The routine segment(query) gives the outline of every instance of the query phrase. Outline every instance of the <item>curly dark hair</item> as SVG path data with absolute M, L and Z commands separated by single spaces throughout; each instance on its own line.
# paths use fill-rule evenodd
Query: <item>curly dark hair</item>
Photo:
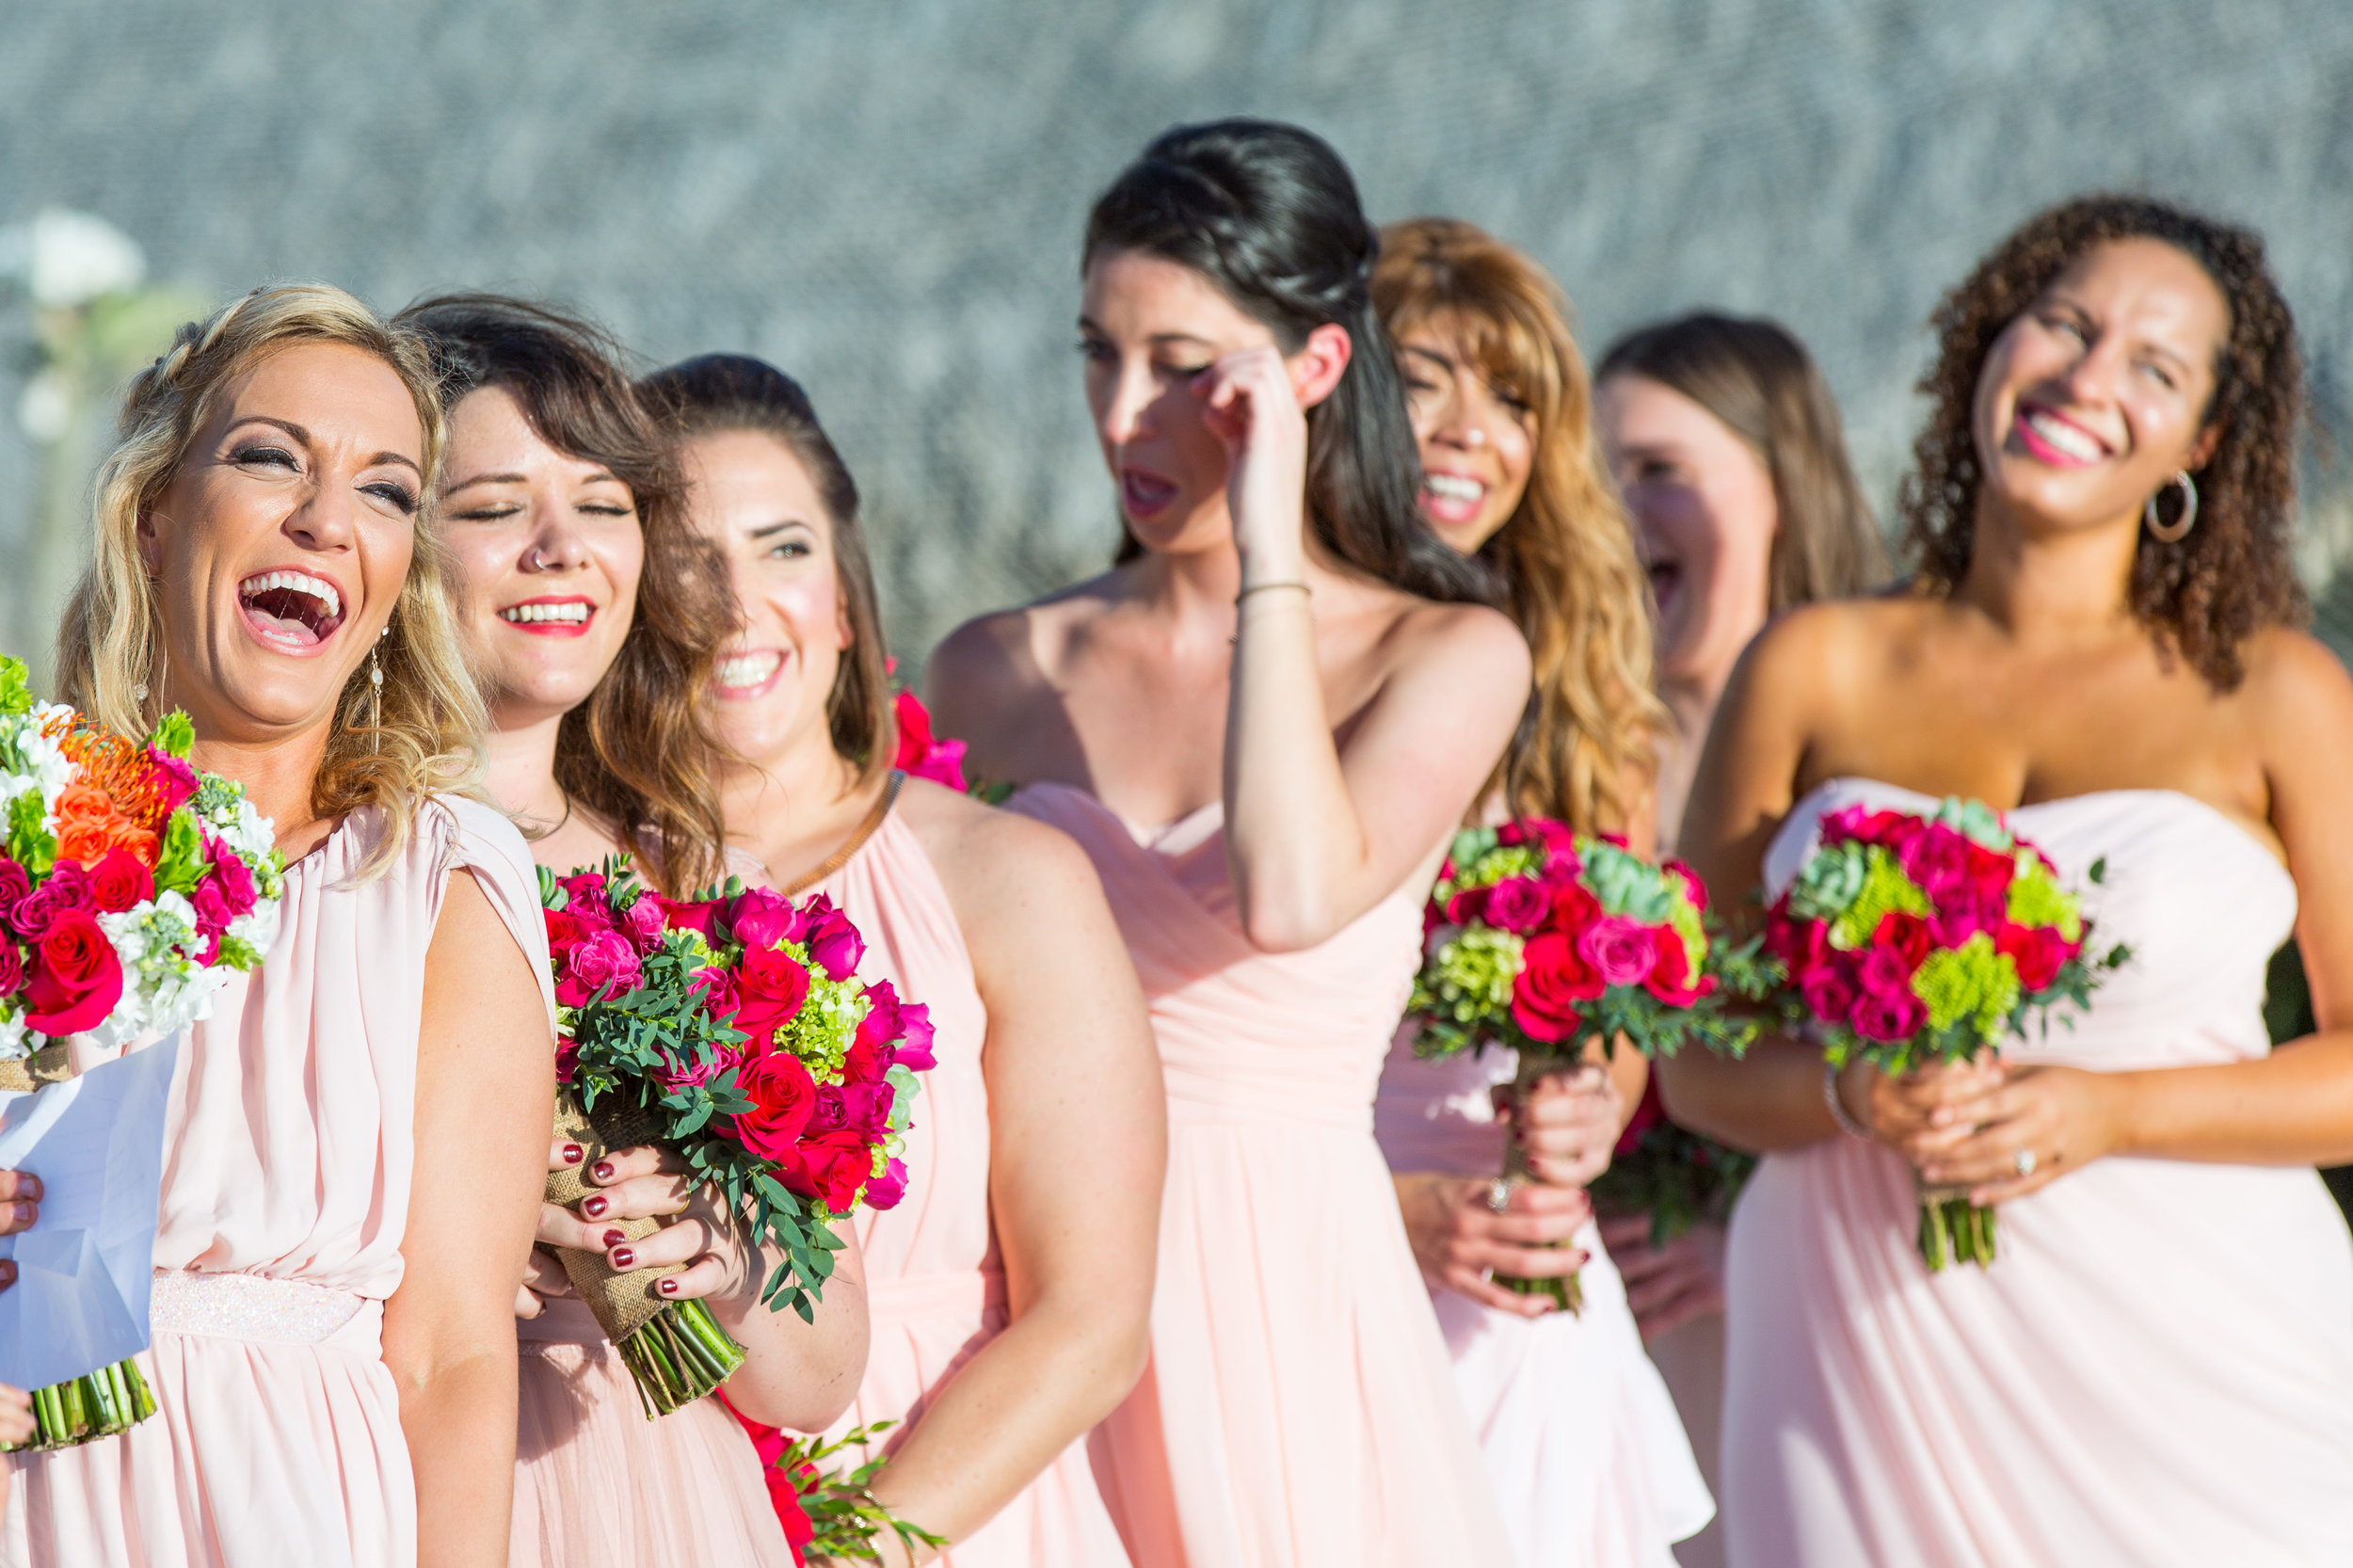
M 1997 338 L 2071 264 L 2100 244 L 2145 236 L 2167 243 L 2197 261 L 2221 293 L 2230 311 L 2230 330 L 2214 365 L 2216 387 L 2204 419 L 2220 429 L 2213 454 L 2192 475 L 2200 495 L 2197 525 L 2185 538 L 2169 545 L 2142 532 L 2129 592 L 2135 616 L 2218 691 L 2233 690 L 2244 677 L 2240 650 L 2249 635 L 2265 626 L 2300 623 L 2308 605 L 2291 560 L 2295 444 L 2303 407 L 2302 374 L 2293 318 L 2255 233 L 2150 198 L 2094 194 L 2047 209 L 2009 235 L 1940 305 L 1931 321 L 1939 339 L 1936 360 L 1917 388 L 1934 406 L 1914 447 L 1915 468 L 1899 491 L 1898 505 L 1922 586 L 1949 594 L 1970 566 L 1981 473 L 1972 425 L 1972 409 L 1984 365 Z

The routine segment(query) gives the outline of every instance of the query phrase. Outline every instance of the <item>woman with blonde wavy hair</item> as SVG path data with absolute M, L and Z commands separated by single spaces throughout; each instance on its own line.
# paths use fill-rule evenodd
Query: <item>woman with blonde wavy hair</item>
M 1644 1354 L 1621 1284 L 1593 1229 L 1584 1187 L 1601 1173 L 1645 1083 L 1645 1063 L 1630 1050 L 1610 1064 L 1595 1050 L 1581 1072 L 1545 1078 L 1515 1105 L 1507 1103 L 1518 1064 L 1504 1050 L 1433 1063 L 1414 1057 L 1411 1024 L 1399 1033 L 1383 1074 L 1375 1124 L 1520 1562 L 1531 1565 L 1671 1565 L 1671 1543 L 1702 1528 L 1713 1509 L 1664 1387 Z M 1651 692 L 1651 636 L 1645 584 L 1626 519 L 1607 480 L 1593 436 L 1591 389 L 1559 289 L 1531 259 L 1465 222 L 1422 217 L 1386 229 L 1372 296 L 1398 348 L 1422 463 L 1422 514 L 1444 543 L 1492 567 L 1533 653 L 1534 688 L 1521 726 L 1474 812 L 1481 820 L 1540 815 L 1653 848 L 1655 760 L 1665 714 Z M 1579 1272 L 1586 1304 L 1580 1316 L 1553 1311 L 1549 1297 L 1510 1292 L 1491 1276 L 1541 1279 Z M 1500 1181 L 1506 1138 L 1526 1148 L 1530 1181 Z
M 529 851 L 504 817 L 466 794 L 483 711 L 461 658 L 433 502 L 443 428 L 423 349 L 339 290 L 312 286 L 257 290 L 180 333 L 174 349 L 134 381 L 100 483 L 94 559 L 60 628 L 61 696 L 119 729 L 138 734 L 168 709 L 193 719 L 196 766 L 231 778 L 272 822 L 287 866 L 277 933 L 259 969 L 232 979 L 209 1018 L 185 1032 L 167 1125 L 148 1371 L 160 1411 L 120 1438 L 11 1459 L 5 1562 L 492 1564 L 505 1561 L 517 1416 L 512 1293 L 531 1241 L 552 1101 L 553 1004 Z

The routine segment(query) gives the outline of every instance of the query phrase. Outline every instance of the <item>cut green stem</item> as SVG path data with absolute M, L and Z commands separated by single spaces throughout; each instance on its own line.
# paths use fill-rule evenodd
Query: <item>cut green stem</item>
M 135 1362 L 127 1359 L 90 1375 L 36 1390 L 31 1397 L 36 1432 L 23 1444 L 0 1447 L 0 1451 L 37 1451 L 62 1448 L 125 1432 L 156 1412 L 152 1394 Z
M 673 1412 L 710 1393 L 745 1360 L 745 1352 L 717 1322 L 702 1301 L 670 1303 L 617 1346 L 622 1359 L 631 1369 L 648 1420 Z

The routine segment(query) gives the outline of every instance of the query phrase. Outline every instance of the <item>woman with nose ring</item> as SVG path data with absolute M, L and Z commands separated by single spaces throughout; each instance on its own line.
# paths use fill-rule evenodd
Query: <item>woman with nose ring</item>
M 2353 681 L 2325 647 L 2291 628 L 2303 608 L 2291 557 L 2294 457 L 2302 391 L 2293 321 L 2255 234 L 2157 201 L 2088 197 L 2039 215 L 2000 243 L 1938 309 L 1927 417 L 1902 503 L 1919 576 L 1908 595 L 1803 607 L 1765 630 L 1736 670 L 1697 775 L 1683 840 L 1721 910 L 1786 887 L 1825 814 L 1853 806 L 1919 811 L 1952 794 L 1994 804 L 2083 890 L 2101 942 L 2132 950 L 2071 1028 L 2039 1029 L 1992 1059 L 1889 1078 L 1861 1061 L 1831 1072 L 1817 1048 L 1769 1036 L 1737 1062 L 1689 1051 L 1658 1065 L 1669 1109 L 1688 1126 L 1766 1155 L 1733 1215 L 1722 1508 L 1733 1564 L 2325 1564 L 2353 1560 L 2353 1240 L 2312 1166 L 2353 1158 Z M 1914 1247 L 1918 1181 L 2000 1207 L 1999 1253 L 1988 1266 L 1926 1271 Z M 2265 963 L 2293 927 L 2311 964 L 2319 1032 L 2273 1049 L 2261 1016 Z
M 156 1415 L 121 1435 L 55 1452 L 12 1455 L 3 1562 L 120 1568 L 139 1564 L 497 1565 L 506 1561 L 515 1433 L 514 1281 L 528 1250 L 552 1105 L 553 1002 L 534 875 L 523 841 L 500 812 L 460 792 L 473 769 L 482 707 L 464 665 L 434 502 L 443 425 L 423 347 L 337 290 L 296 286 L 257 291 L 181 333 L 172 350 L 131 383 L 117 445 L 101 471 L 94 558 L 59 631 L 62 696 L 121 733 L 141 734 L 173 707 L 194 721 L 194 764 L 242 784 L 288 860 L 277 933 L 259 968 L 230 980 L 211 1016 L 184 1034 L 167 1127 L 152 1316 Z
M 650 887 L 678 897 L 733 872 L 762 881 L 757 864 L 727 856 L 712 771 L 719 751 L 703 695 L 733 611 L 723 569 L 687 527 L 677 465 L 619 366 L 619 350 L 591 326 L 545 308 L 495 296 L 459 296 L 423 301 L 401 315 L 432 347 L 450 416 L 444 505 L 463 586 L 462 616 L 489 709 L 488 787 L 531 833 L 536 862 L 563 874 L 628 852 Z M 616 1269 L 683 1264 L 658 1288 L 675 1299 L 702 1298 L 747 1355 L 723 1389 L 735 1405 L 768 1422 L 822 1428 L 846 1406 L 865 1359 L 866 1316 L 857 1248 L 844 1247 L 812 1324 L 760 1304 L 758 1288 L 776 1260 L 751 1249 L 708 1190 L 690 1186 L 674 1153 L 634 1147 L 596 1161 L 578 1212 L 542 1204 L 531 1272 L 517 1306 L 522 1352 L 512 1562 L 570 1567 L 785 1563 L 790 1553 L 749 1439 L 716 1396 L 648 1421 L 629 1373 L 547 1246 L 606 1252 Z M 645 1215 L 670 1222 L 651 1237 L 630 1241 L 614 1222 Z M 578 1164 L 582 1147 L 559 1143 L 547 1154 L 549 1170 Z

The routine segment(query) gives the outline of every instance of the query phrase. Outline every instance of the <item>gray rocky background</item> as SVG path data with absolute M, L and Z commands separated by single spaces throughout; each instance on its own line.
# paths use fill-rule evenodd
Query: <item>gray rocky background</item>
M 1077 238 L 1089 200 L 1152 133 L 1174 121 L 1245 111 L 1297 120 L 1328 136 L 1353 163 L 1375 216 L 1463 215 L 1532 249 L 1577 299 L 1589 349 L 1646 318 L 1705 304 L 1779 315 L 1816 348 L 1845 405 L 1872 492 L 1890 498 L 1911 432 L 1927 311 L 1981 250 L 2039 204 L 2090 187 L 2143 188 L 2259 225 L 2302 322 L 2322 414 L 2342 427 L 2353 392 L 2353 5 L 2346 0 L 744 0 L 716 4 L 240 0 L 0 0 L 0 224 L 60 204 L 105 216 L 144 248 L 152 278 L 216 299 L 265 279 L 326 278 L 386 308 L 449 286 L 518 289 L 584 307 L 653 362 L 715 347 L 759 352 L 806 379 L 870 496 L 894 641 L 915 657 L 961 616 L 1061 583 L 1103 560 L 1115 526 L 1085 422 L 1072 347 Z M 72 443 L 41 449 L 8 420 L 0 440 L 0 647 L 46 640 L 60 568 L 33 539 L 44 450 L 82 483 Z M 2346 527 L 2337 473 L 2315 471 L 2307 568 L 2325 585 Z M 26 344 L 33 312 L 18 298 L 0 308 L 0 340 Z M 15 408 L 29 357 L 0 365 L 0 408 Z

